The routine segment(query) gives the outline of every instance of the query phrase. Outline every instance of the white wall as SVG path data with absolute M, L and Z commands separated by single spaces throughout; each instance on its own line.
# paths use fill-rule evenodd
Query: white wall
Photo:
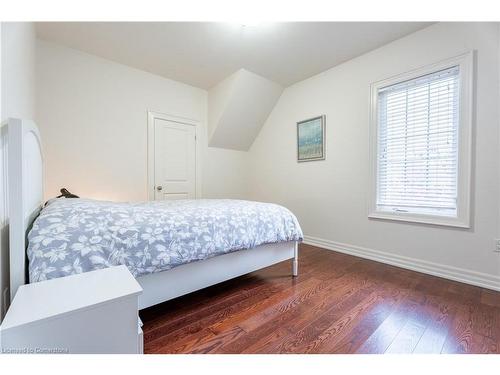
M 251 184 L 249 178 L 250 162 L 248 152 L 224 149 L 212 147 L 207 147 L 207 155 L 203 165 L 203 198 L 223 198 L 246 199 L 249 197 Z
M 33 23 L 20 23 L 2 22 L 2 98 L 2 119 L 9 117 L 19 117 L 33 119 L 35 111 L 35 99 L 34 95 L 35 83 L 35 72 L 34 68 L 35 58 L 35 32 Z
M 247 188 L 245 169 L 247 155 L 234 151 L 208 148 L 206 138 L 207 96 L 206 91 L 55 44 L 37 40 L 37 87 L 36 106 L 37 122 L 42 135 L 46 172 L 46 198 L 58 195 L 59 188 L 64 187 L 83 197 L 124 201 L 147 199 L 147 110 L 195 119 L 202 122 L 198 140 L 202 145 L 202 196 L 243 197 Z
M 10 117 L 18 117 L 30 119 L 34 119 L 35 83 L 34 75 L 35 35 L 34 25 L 30 23 L 5 23 L 1 23 L 1 94 L 0 117 L 2 121 Z M 0 183 L 0 302 L 0 320 L 5 312 L 3 301 L 4 292 L 8 285 L 8 238 L 7 215 L 4 167 L 3 144 L 0 143 Z
M 306 235 L 325 240 L 323 244 L 348 251 L 355 249 L 360 253 L 387 256 L 389 261 L 394 259 L 448 272 L 457 272 L 470 278 L 500 284 L 500 254 L 494 252 L 497 229 L 499 198 L 499 89 L 498 25 L 494 24 L 446 24 L 440 23 L 415 33 L 290 87 L 286 89 L 251 148 L 252 172 L 252 199 L 281 203 L 297 214 Z M 367 206 L 369 166 L 368 144 L 369 124 L 369 83 L 382 79 L 471 50 L 477 50 L 477 111 L 476 115 L 473 205 L 473 228 L 468 230 L 367 219 Z M 296 163 L 296 121 L 326 113 L 327 123 L 327 160 L 305 163 Z M 371 250 L 383 251 L 382 255 Z

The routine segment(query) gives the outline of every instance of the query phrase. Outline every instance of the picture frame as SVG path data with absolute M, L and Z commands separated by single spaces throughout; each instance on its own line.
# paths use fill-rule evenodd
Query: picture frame
M 302 162 L 322 160 L 326 160 L 325 134 L 326 135 L 326 115 L 322 115 L 297 122 L 297 161 Z

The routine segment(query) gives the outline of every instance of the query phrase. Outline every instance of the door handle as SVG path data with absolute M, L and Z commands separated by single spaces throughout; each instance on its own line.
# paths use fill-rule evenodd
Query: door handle
M 162 186 L 158 186 L 156 187 L 157 191 L 160 191 L 164 188 Z

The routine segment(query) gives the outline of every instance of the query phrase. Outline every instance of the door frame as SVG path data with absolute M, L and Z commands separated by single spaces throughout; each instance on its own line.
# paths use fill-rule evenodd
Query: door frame
M 158 119 L 173 122 L 187 126 L 195 126 L 195 199 L 201 198 L 201 154 L 199 146 L 198 138 L 200 123 L 199 121 L 194 119 L 173 115 L 152 111 L 148 111 L 147 128 L 147 184 L 148 200 L 155 200 L 155 151 L 154 147 L 155 143 L 155 128 L 154 124 L 156 119 Z

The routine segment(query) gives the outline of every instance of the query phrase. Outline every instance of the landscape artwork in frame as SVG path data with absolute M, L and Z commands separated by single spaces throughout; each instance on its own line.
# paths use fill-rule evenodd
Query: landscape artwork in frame
M 302 121 L 297 123 L 297 152 L 298 162 L 321 160 L 325 159 L 325 115 Z

